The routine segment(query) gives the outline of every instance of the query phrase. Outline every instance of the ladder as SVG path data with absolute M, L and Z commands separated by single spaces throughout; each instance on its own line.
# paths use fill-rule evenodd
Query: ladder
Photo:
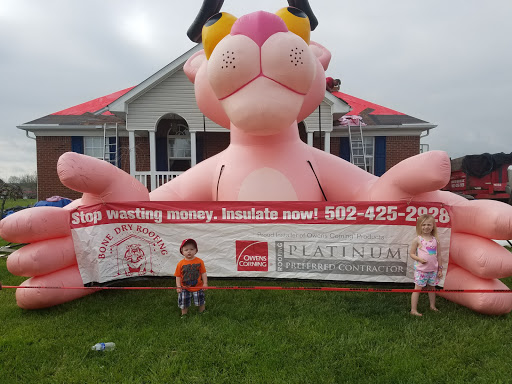
M 115 124 L 115 126 L 109 126 L 106 122 L 103 126 L 103 137 L 104 141 L 103 152 L 103 160 L 104 160 L 118 167 L 119 165 L 118 152 L 119 154 L 118 139 L 118 123 Z M 113 129 L 116 131 L 114 136 L 107 134 L 107 131 Z
M 351 162 L 358 167 L 366 171 L 367 171 L 366 156 L 362 128 L 361 122 L 359 121 L 358 129 L 354 125 L 352 131 L 350 123 L 348 125 L 348 129 L 350 145 L 351 153 Z

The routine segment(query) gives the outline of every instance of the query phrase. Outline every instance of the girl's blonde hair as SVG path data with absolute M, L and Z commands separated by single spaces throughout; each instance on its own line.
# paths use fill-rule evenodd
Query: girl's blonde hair
M 435 222 L 435 218 L 432 215 L 428 214 L 423 214 L 417 218 L 416 227 L 416 232 L 418 236 L 422 234 L 422 226 L 424 222 L 428 219 L 432 219 L 433 221 L 433 228 L 431 233 L 433 237 L 437 238 L 437 227 Z

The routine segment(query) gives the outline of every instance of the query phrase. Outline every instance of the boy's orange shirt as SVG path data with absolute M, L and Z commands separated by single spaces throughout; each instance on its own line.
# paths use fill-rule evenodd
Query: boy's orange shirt
M 188 291 L 192 292 L 200 290 L 203 286 L 203 281 L 201 275 L 206 272 L 206 269 L 203 260 L 195 256 L 195 258 L 191 260 L 183 259 L 177 264 L 176 270 L 174 275 L 177 277 L 181 277 L 182 281 L 182 287 L 187 289 Z

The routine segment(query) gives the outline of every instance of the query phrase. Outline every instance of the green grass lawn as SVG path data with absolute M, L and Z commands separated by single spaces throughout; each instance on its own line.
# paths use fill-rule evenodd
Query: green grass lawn
M 162 290 L 122 291 L 103 291 L 70 303 L 44 310 L 28 311 L 16 307 L 14 289 L 0 290 L 0 383 L 333 383 L 512 383 L 512 321 L 510 315 L 492 317 L 478 314 L 440 298 L 437 303 L 441 313 L 429 312 L 427 295 L 421 295 L 419 309 L 424 312 L 423 319 L 409 316 L 410 294 L 385 293 L 295 291 L 251 291 L 213 290 L 207 292 L 207 313 L 198 316 L 196 308 L 191 309 L 189 319 L 180 320 L 175 291 Z M 17 285 L 24 279 L 7 273 L 4 258 L 0 262 L 0 279 L 4 285 Z M 90 351 L 90 346 L 102 341 L 116 342 L 116 350 L 109 352 Z M 320 286 L 320 283 L 258 281 L 258 285 Z M 250 281 L 210 280 L 210 286 L 255 284 Z M 152 285 L 166 286 L 173 284 L 173 279 L 153 281 Z M 511 287 L 512 279 L 506 279 L 506 283 Z

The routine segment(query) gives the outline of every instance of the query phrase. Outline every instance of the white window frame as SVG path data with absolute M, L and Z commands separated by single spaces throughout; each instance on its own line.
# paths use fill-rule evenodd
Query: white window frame
M 192 161 L 192 152 L 191 137 L 189 129 L 187 125 L 183 124 L 177 124 L 176 129 L 172 127 L 168 130 L 167 137 L 167 147 L 168 169 L 171 170 L 171 160 L 188 160 L 190 163 L 189 169 L 191 167 Z M 177 139 L 184 142 L 186 144 L 180 148 L 175 148 L 174 145 Z M 173 153 L 176 151 L 178 153 Z
M 116 166 L 115 159 L 110 159 L 110 146 L 116 146 L 115 150 L 118 150 L 116 144 L 112 144 L 107 141 L 105 144 L 103 136 L 83 136 L 83 142 L 84 146 L 83 147 L 84 154 L 101 160 L 104 160 Z M 108 158 L 104 159 L 104 153 L 106 158 L 108 155 Z M 111 137 L 107 137 L 108 140 Z
M 367 172 L 374 174 L 375 170 L 375 166 L 374 162 L 375 156 L 375 137 L 373 136 L 363 136 L 363 140 L 365 152 L 365 157 L 366 167 Z M 371 152 L 368 150 L 371 149 Z

